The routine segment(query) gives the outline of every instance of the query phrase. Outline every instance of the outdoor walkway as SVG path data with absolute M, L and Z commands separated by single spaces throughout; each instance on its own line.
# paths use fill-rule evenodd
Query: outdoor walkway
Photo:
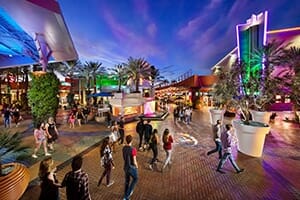
M 272 126 L 271 133 L 267 135 L 264 152 L 262 158 L 253 158 L 240 153 L 234 154 L 240 167 L 246 169 L 242 174 L 236 174 L 229 162 L 224 165 L 225 174 L 216 173 L 215 169 L 218 163 L 217 154 L 206 156 L 206 152 L 215 147 L 211 134 L 211 129 L 207 110 L 201 111 L 193 111 L 193 120 L 189 126 L 178 121 L 175 125 L 171 114 L 163 121 L 151 121 L 153 127 L 158 129 L 160 135 L 165 128 L 169 128 L 175 139 L 172 167 L 161 173 L 161 163 L 158 164 L 158 168 L 151 172 L 148 162 L 152 156 L 152 152 L 138 152 L 137 159 L 139 166 L 139 180 L 131 199 L 136 200 L 160 200 L 189 199 L 193 200 L 206 199 L 300 199 L 300 161 L 299 151 L 300 147 L 300 127 L 282 121 L 280 116 Z M 97 145 L 103 137 L 109 133 L 107 128 L 98 124 L 88 124 L 74 131 L 64 126 L 60 126 L 61 136 L 57 145 L 57 150 L 53 155 L 56 164 L 61 164 L 57 173 L 58 178 L 61 182 L 63 177 L 70 169 L 70 158 L 92 145 Z M 83 153 L 84 157 L 83 170 L 89 174 L 89 186 L 92 199 L 99 200 L 108 200 L 123 199 L 124 181 L 123 162 L 121 154 L 122 145 L 118 147 L 114 157 L 116 167 L 112 172 L 112 178 L 116 183 L 107 189 L 105 185 L 97 186 L 97 181 L 103 170 L 99 164 L 99 150 L 98 145 L 97 148 L 91 148 Z M 21 200 L 34 200 L 39 198 L 39 187 L 36 181 L 28 187 Z M 125 133 L 133 135 L 134 139 L 133 146 L 137 146 L 138 137 L 135 131 L 136 122 L 125 124 Z M 60 189 L 60 200 L 66 200 L 65 189 Z M 159 159 L 163 160 L 165 156 L 162 146 L 159 150 Z M 84 139 L 91 142 L 83 142 Z M 36 178 L 36 174 L 31 175 Z

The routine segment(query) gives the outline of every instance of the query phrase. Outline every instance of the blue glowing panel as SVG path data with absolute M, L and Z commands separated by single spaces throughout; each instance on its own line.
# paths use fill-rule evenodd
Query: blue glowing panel
M 27 57 L 25 60 L 31 61 L 29 63 L 37 62 L 39 58 L 38 52 L 33 39 L 5 12 L 6 11 L 1 8 L 0 9 L 0 54 L 5 55 L 7 55 L 12 58 L 23 57 Z M 0 64 L 2 67 L 4 63 L 7 63 L 2 60 Z M 14 60 L 15 64 L 19 64 L 15 58 Z

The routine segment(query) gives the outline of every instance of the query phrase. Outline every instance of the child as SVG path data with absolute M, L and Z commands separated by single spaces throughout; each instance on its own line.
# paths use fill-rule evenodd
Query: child
M 69 117 L 69 124 L 70 128 L 75 128 L 75 120 L 76 118 L 74 113 L 72 111 Z

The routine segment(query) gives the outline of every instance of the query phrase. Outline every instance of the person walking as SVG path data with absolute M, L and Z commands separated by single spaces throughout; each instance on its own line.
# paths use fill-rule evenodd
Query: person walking
M 222 157 L 222 148 L 221 137 L 221 133 L 222 127 L 221 120 L 217 120 L 216 124 L 214 125 L 213 126 L 213 132 L 215 144 L 216 144 L 216 148 L 208 152 L 207 151 L 207 156 L 208 156 L 213 153 L 218 152 L 219 156 L 219 159 L 223 158 Z
M 54 119 L 53 117 L 49 117 L 48 122 L 45 127 L 46 133 L 46 134 L 48 137 L 48 145 L 51 151 L 52 150 L 53 152 L 54 148 L 54 144 L 57 139 L 59 134 L 55 124 Z
M 103 141 L 101 146 L 100 148 L 101 164 L 104 168 L 104 170 L 98 182 L 97 186 L 100 186 L 101 183 L 103 178 L 106 176 L 106 186 L 109 187 L 114 184 L 114 181 L 110 181 L 111 174 L 111 170 L 114 169 L 115 166 L 113 160 L 112 153 L 110 145 L 109 137 L 106 137 Z
M 72 160 L 72 165 L 71 163 L 72 170 L 66 174 L 61 184 L 62 187 L 66 187 L 66 192 L 67 200 L 91 200 L 89 189 L 89 181 L 88 174 L 81 169 L 83 160 L 81 156 L 77 154 Z
M 158 158 L 158 150 L 157 145 L 159 144 L 158 133 L 157 129 L 154 129 L 151 135 L 150 140 L 150 148 L 151 148 L 153 153 L 153 157 L 150 163 L 149 167 L 152 171 L 153 169 L 153 165 L 157 160 L 158 162 L 157 156 Z
M 244 169 L 240 169 L 234 160 L 232 155 L 232 151 L 231 147 L 233 146 L 233 138 L 232 140 L 233 133 L 233 129 L 231 124 L 226 124 L 225 129 L 226 127 L 226 131 L 222 132 L 221 136 L 221 140 L 224 152 L 224 153 L 221 159 L 220 160 L 216 171 L 220 173 L 224 174 L 225 172 L 221 170 L 227 159 L 229 158 L 230 161 L 232 165 L 235 169 L 237 173 L 240 173 L 244 171 Z
M 127 144 L 122 148 L 124 162 L 125 182 L 124 200 L 128 200 L 133 193 L 135 186 L 138 180 L 138 164 L 136 159 L 137 153 L 137 152 L 136 148 L 132 147 L 132 139 L 133 139 L 131 135 L 127 135 L 125 139 Z M 132 179 L 131 184 L 130 181 L 131 177 Z
M 21 117 L 20 112 L 18 108 L 15 108 L 13 112 L 13 119 L 15 123 L 16 127 L 18 127 Z
M 44 130 L 44 123 L 38 123 L 36 129 L 35 127 L 34 132 L 35 146 L 34 153 L 32 155 L 33 158 L 38 158 L 37 153 L 41 146 L 42 143 L 43 145 L 45 156 L 49 156 L 52 155 L 48 153 L 46 137 L 46 134 Z
M 4 124 L 5 128 L 10 128 L 11 122 L 11 111 L 9 105 L 4 111 Z
M 123 144 L 124 142 L 125 133 L 124 128 L 125 121 L 123 116 L 121 116 L 119 122 L 119 138 L 118 140 L 119 144 Z
M 71 111 L 69 118 L 68 122 L 69 120 L 69 127 L 71 128 L 75 128 L 75 123 L 76 117 L 74 113 L 72 112 Z
M 163 172 L 166 166 L 169 165 L 170 167 L 171 163 L 171 159 L 172 149 L 173 138 L 170 133 L 169 130 L 170 129 L 165 129 L 163 133 L 162 142 L 163 140 L 163 147 L 166 153 L 166 158 L 163 166 L 161 171 Z
M 106 114 L 106 116 L 107 128 L 111 128 L 112 124 L 111 125 L 112 118 L 112 114 L 108 111 Z
M 79 127 L 81 127 L 81 123 L 83 119 L 84 120 L 85 117 L 83 113 L 81 108 L 79 109 L 78 109 L 76 113 L 76 117 Z
M 138 133 L 139 137 L 139 150 L 142 151 L 143 149 L 142 145 L 143 141 L 144 131 L 144 121 L 142 117 L 141 118 L 140 116 L 139 121 L 136 126 L 136 132 Z
M 173 113 L 174 124 L 175 123 L 176 123 L 178 118 L 179 112 L 179 110 L 178 107 L 174 108 Z
M 149 149 L 149 143 L 150 137 L 152 133 L 153 127 L 152 129 L 151 121 L 149 118 L 144 126 L 144 139 L 145 141 L 144 146 L 144 150 Z
M 112 144 L 111 144 L 113 152 L 115 153 L 116 151 L 116 143 L 118 142 L 119 134 L 119 127 L 117 121 L 113 121 L 112 124 L 111 131 L 110 140 Z
M 40 162 L 39 171 L 38 175 L 41 181 L 40 188 L 41 186 L 41 191 L 40 193 L 39 200 L 59 200 L 59 187 L 61 186 L 58 182 L 55 172 L 56 172 L 56 167 L 54 167 L 54 163 L 52 157 L 49 156 L 45 158 Z

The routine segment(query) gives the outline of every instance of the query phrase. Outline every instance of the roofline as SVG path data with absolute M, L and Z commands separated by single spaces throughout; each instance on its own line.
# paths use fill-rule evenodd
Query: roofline
M 275 30 L 267 31 L 267 35 L 270 34 L 274 34 L 283 32 L 294 31 L 300 31 L 300 27 L 290 27 L 292 28 L 287 28 Z M 238 47 L 236 46 L 234 49 L 227 54 L 212 67 L 211 68 L 212 71 L 217 67 L 219 63 L 223 62 L 226 58 L 236 50 L 237 50 Z
M 282 32 L 293 31 L 300 30 L 300 27 L 291 27 L 293 28 L 288 28 L 275 30 L 267 31 L 267 34 L 279 33 Z
M 236 51 L 238 47 L 237 46 L 227 54 L 220 60 L 210 69 L 213 70 L 214 70 L 217 65 L 218 67 L 218 64 L 224 61 L 228 56 Z

